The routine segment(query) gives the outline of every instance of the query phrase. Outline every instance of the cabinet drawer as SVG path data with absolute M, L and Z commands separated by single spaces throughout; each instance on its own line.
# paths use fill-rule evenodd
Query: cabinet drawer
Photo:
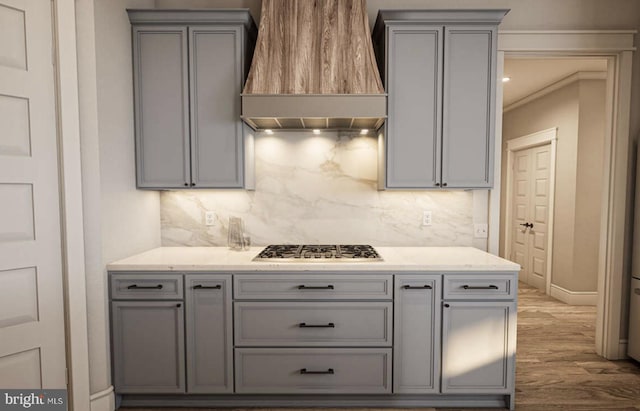
M 392 300 L 392 275 L 287 275 L 254 274 L 250 275 L 234 275 L 234 299 L 266 300 L 273 299 L 309 300 L 328 299 L 369 299 Z
M 392 325 L 392 302 L 315 302 L 311 303 L 299 302 L 235 302 L 234 307 L 235 329 L 235 345 L 240 346 L 391 346 Z
M 477 274 L 473 275 L 444 275 L 444 299 L 483 300 L 510 300 L 515 299 L 517 288 L 517 284 L 515 275 L 490 275 Z
M 296 394 L 315 393 L 358 394 L 383 394 L 391 392 L 391 349 L 267 349 L 263 348 L 259 349 L 244 348 L 235 350 L 236 378 L 236 393 Z
M 182 276 L 178 274 L 168 274 L 158 273 L 157 275 L 149 274 L 113 274 L 110 276 L 111 298 L 116 299 L 141 300 L 168 300 L 183 299 L 183 289 Z

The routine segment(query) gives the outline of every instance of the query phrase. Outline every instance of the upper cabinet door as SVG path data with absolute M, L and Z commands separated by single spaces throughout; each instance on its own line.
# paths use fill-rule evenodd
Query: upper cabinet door
M 241 116 L 240 96 L 243 84 L 243 32 L 241 27 L 223 26 L 190 28 L 190 45 L 191 107 L 191 132 L 192 182 L 195 188 L 201 187 L 242 188 L 244 183 L 243 168 L 243 132 Z
M 446 26 L 445 31 L 444 79 L 443 100 L 443 150 L 442 185 L 446 188 L 491 188 L 493 180 L 494 135 L 496 58 L 496 28 L 492 26 Z
M 189 128 L 187 46 L 187 27 L 133 27 L 134 100 L 135 98 L 136 126 L 137 185 L 140 188 L 183 188 L 191 182 L 189 163 Z
M 404 25 L 387 27 L 387 53 L 386 84 L 388 96 L 387 142 L 386 161 L 387 168 L 386 181 L 386 188 L 434 188 L 440 180 L 441 158 L 440 154 L 442 105 L 441 100 L 442 78 L 443 26 Z

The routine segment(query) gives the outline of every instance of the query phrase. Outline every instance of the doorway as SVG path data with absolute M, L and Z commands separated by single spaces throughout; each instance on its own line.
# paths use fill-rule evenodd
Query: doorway
M 548 294 L 550 293 L 553 241 L 553 229 L 555 186 L 556 140 L 557 128 L 546 130 L 509 140 L 506 145 L 506 166 L 507 170 L 505 220 L 505 256 L 521 265 L 520 281 L 535 287 Z
M 505 148 L 502 174 L 506 192 L 503 198 L 503 255 L 522 265 L 521 280 L 570 305 L 596 305 L 597 301 L 599 249 L 603 186 L 606 121 L 606 94 L 607 60 L 602 58 L 587 58 L 506 56 L 504 67 L 503 144 Z
M 607 59 L 606 99 L 608 108 L 606 126 L 606 143 L 604 147 L 604 188 L 601 200 L 603 209 L 600 224 L 601 231 L 598 267 L 598 292 L 596 334 L 596 348 L 598 353 L 608 359 L 621 359 L 626 357 L 626 341 L 623 334 L 626 317 L 625 307 L 629 298 L 625 253 L 627 218 L 627 198 L 629 132 L 630 119 L 632 66 L 634 48 L 633 41 L 635 31 L 585 31 L 581 32 L 503 31 L 499 34 L 497 69 L 498 79 L 502 79 L 503 75 L 505 56 L 572 58 L 578 57 Z M 500 252 L 500 233 L 501 199 L 499 195 L 489 195 L 489 234 L 488 249 L 496 254 Z M 496 145 L 496 173 L 501 171 L 501 145 Z M 502 106 L 502 82 L 498 81 L 497 101 Z M 497 179 L 494 193 L 501 193 L 501 180 Z M 502 124 L 502 111 L 496 110 L 497 124 Z M 497 128 L 497 141 L 502 141 L 501 129 Z

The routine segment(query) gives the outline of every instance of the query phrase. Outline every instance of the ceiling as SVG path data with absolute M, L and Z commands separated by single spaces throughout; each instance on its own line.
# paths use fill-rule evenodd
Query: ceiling
M 531 59 L 529 58 L 506 58 L 504 65 L 504 73 L 505 77 L 510 77 L 510 81 L 503 84 L 503 107 L 508 106 L 554 83 L 579 71 L 606 71 L 607 63 L 605 59 L 585 58 L 572 58 L 568 59 L 562 58 Z

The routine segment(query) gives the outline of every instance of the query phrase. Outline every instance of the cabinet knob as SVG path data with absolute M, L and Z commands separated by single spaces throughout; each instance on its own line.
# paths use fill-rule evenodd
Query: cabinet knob
M 175 305 L 177 306 L 175 307 L 179 308 L 183 305 L 179 303 Z
M 444 187 L 448 186 L 447 185 L 446 181 L 445 183 L 442 183 L 443 188 Z
M 451 306 L 448 304 L 444 304 L 445 309 L 446 308 L 449 308 Z
M 184 186 L 189 186 L 189 184 L 190 183 L 186 182 L 185 181 Z
M 197 184 L 195 183 L 191 183 L 191 186 L 195 186 Z
M 437 187 L 441 186 L 440 185 L 440 183 L 436 182 L 435 185 Z

